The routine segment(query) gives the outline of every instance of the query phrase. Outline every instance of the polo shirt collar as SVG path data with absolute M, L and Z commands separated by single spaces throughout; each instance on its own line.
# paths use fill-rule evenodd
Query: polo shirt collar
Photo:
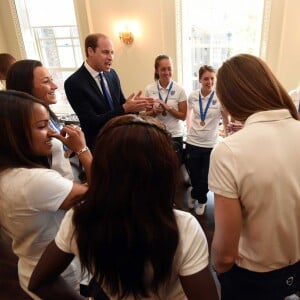
M 172 80 L 170 81 L 166 88 L 162 87 L 160 84 L 159 80 L 157 80 L 158 86 L 160 91 L 161 90 L 163 89 L 168 90 L 172 82 Z
M 203 96 L 200 88 L 199 91 L 202 98 L 207 99 L 205 98 L 209 98 L 212 93 L 215 92 L 214 89 L 206 96 Z
M 288 109 L 279 109 L 277 110 L 273 110 L 263 111 L 255 113 L 248 117 L 244 125 L 246 126 L 253 123 L 264 122 L 280 121 L 281 120 L 293 118 Z

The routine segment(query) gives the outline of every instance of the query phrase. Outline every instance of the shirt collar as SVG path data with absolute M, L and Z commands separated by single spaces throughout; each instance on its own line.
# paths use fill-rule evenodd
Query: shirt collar
M 85 68 L 86 68 L 93 78 L 97 79 L 99 75 L 99 72 L 95 70 L 85 61 L 84 64 Z
M 162 89 L 168 90 L 172 82 L 172 80 L 170 80 L 170 81 L 166 88 L 162 87 L 160 84 L 159 80 L 157 80 L 157 83 L 160 91 Z
M 271 110 L 258 112 L 253 114 L 248 117 L 245 123 L 245 127 L 246 126 L 253 123 L 264 122 L 280 121 L 281 120 L 293 118 L 288 109 L 279 109 L 277 110 Z
M 202 99 L 205 99 L 210 97 L 210 96 L 214 91 L 213 89 L 207 96 L 203 96 L 201 90 L 202 89 L 199 89 L 199 93 L 200 93 Z

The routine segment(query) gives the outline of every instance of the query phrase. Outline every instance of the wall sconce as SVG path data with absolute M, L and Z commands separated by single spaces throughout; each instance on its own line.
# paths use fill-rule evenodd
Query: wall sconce
M 129 45 L 133 43 L 134 39 L 133 33 L 126 28 L 127 29 L 121 32 L 119 32 L 119 36 L 120 40 L 122 40 L 125 44 Z
M 138 40 L 138 39 L 141 35 L 141 29 L 138 21 L 134 20 L 130 20 L 126 19 L 128 20 L 121 20 L 115 23 L 114 27 L 114 31 L 116 36 L 119 37 L 120 41 L 121 41 L 127 45 L 131 45 L 132 44 L 134 40 Z

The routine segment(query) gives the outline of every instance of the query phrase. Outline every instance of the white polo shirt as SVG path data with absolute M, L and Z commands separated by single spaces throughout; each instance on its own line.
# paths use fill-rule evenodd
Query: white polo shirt
M 53 170 L 42 168 L 11 168 L 1 173 L 0 180 L 0 220 L 1 225 L 5 231 L 12 239 L 12 247 L 13 251 L 18 257 L 18 269 L 19 281 L 22 288 L 35 299 L 41 299 L 28 291 L 27 288 L 31 275 L 43 252 L 47 246 L 55 237 L 65 213 L 65 211 L 59 208 L 72 189 L 73 185 L 72 181 L 62 177 L 59 173 Z M 74 260 L 63 273 L 63 277 L 78 291 L 81 273 L 79 260 Z
M 221 112 L 222 108 L 220 103 L 217 97 L 215 91 L 212 100 L 207 112 L 204 126 L 200 125 L 201 118 L 200 117 L 199 94 L 200 90 L 199 89 L 192 92 L 188 98 L 188 106 L 192 111 L 190 126 L 188 130 L 186 143 L 200 147 L 208 148 L 212 148 L 216 145 L 219 134 L 219 124 L 221 117 Z M 211 97 L 212 92 L 204 98 L 201 94 L 203 112 L 204 112 L 208 102 L 210 95 Z
M 240 199 L 242 209 L 243 221 L 239 244 L 239 254 L 236 262 L 239 266 L 253 271 L 262 272 L 274 270 L 296 262 L 300 260 L 300 133 L 300 122 L 293 118 L 287 109 L 256 112 L 246 120 L 244 128 L 220 142 L 212 152 L 210 163 L 209 180 L 209 189 L 215 193 L 228 198 Z
M 145 97 L 151 97 L 155 99 L 159 99 L 159 93 L 161 94 L 163 101 L 165 100 L 168 95 L 167 105 L 177 110 L 178 112 L 178 105 L 180 102 L 187 101 L 187 97 L 185 92 L 183 88 L 179 84 L 174 81 L 173 82 L 172 88 L 168 94 L 168 91 L 170 87 L 172 80 L 166 88 L 164 88 L 158 83 L 158 87 L 156 81 L 148 85 L 145 90 Z M 167 130 L 171 133 L 172 137 L 179 137 L 183 136 L 184 132 L 184 122 L 176 118 L 171 114 L 167 112 L 166 117 L 160 114 L 156 117 L 165 125 Z
M 192 275 L 204 269 L 208 264 L 208 247 L 206 237 L 202 228 L 196 218 L 189 213 L 182 211 L 174 210 L 174 212 L 179 232 L 179 239 L 173 262 L 173 269 L 169 283 L 159 288 L 159 293 L 160 299 L 169 300 L 186 300 L 187 298 L 182 288 L 179 277 Z M 55 239 L 56 244 L 58 248 L 67 253 L 72 253 L 79 257 L 78 249 L 74 235 L 74 225 L 72 221 L 73 215 L 73 210 L 69 210 L 66 214 Z M 133 297 L 129 297 L 125 300 L 133 300 Z M 113 300 L 117 300 L 115 297 L 109 297 Z

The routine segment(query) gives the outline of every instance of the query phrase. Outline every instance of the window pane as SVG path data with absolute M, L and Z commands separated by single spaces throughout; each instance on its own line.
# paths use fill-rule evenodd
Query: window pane
M 241 52 L 259 55 L 264 5 L 264 0 L 253 0 L 249 1 L 231 0 L 212 0 L 208 1 L 204 0 L 181 0 L 182 12 L 182 45 L 181 49 L 182 53 L 183 77 L 183 83 L 188 92 L 192 89 L 198 88 L 198 70 L 201 65 L 207 64 L 217 68 L 228 58 Z
M 76 65 L 74 57 L 72 43 L 70 39 L 62 39 L 57 41 L 58 47 L 58 51 L 60 64 L 62 68 L 72 67 Z
M 71 35 L 70 27 L 68 26 L 64 27 L 54 27 L 54 33 L 56 38 L 64 37 L 68 36 L 72 36 Z
M 62 25 L 76 25 L 75 11 L 74 10 L 73 0 L 53 0 L 49 1 L 45 0 L 26 0 L 26 4 L 28 15 L 29 13 L 30 22 L 32 26 L 49 26 L 53 25 L 57 26 Z

